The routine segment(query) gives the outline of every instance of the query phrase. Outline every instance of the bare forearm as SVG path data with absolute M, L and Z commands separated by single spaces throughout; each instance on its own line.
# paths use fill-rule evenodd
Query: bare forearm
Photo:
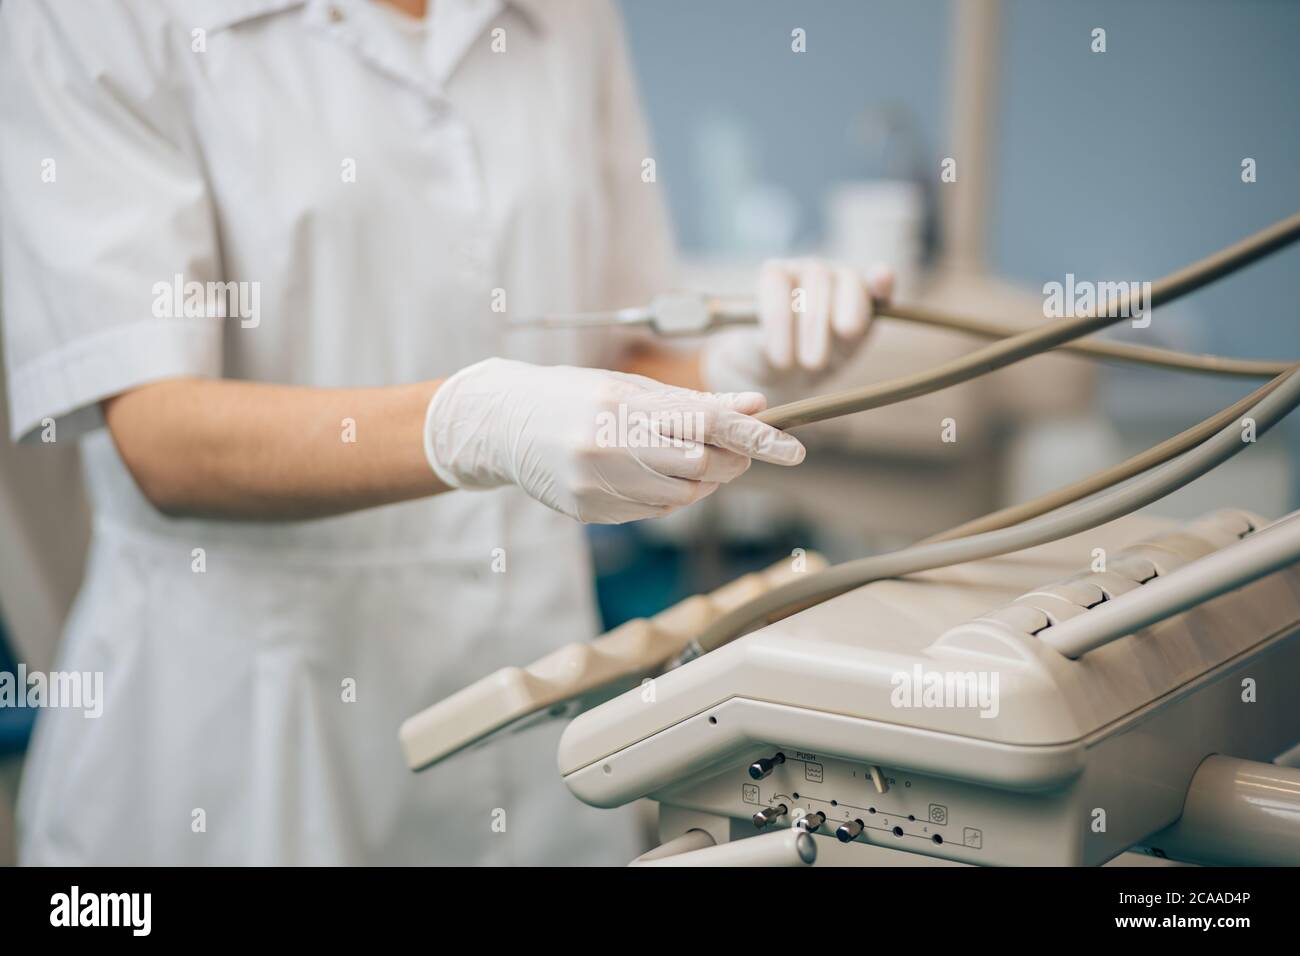
M 224 380 L 176 379 L 137 388 L 104 402 L 105 419 L 124 461 L 149 501 L 167 514 L 251 520 L 291 520 L 326 516 L 420 497 L 448 490 L 435 477 L 424 456 L 422 438 L 424 414 L 438 382 L 365 389 L 325 389 Z
M 700 368 L 700 354 L 698 350 L 679 351 L 650 344 L 636 346 L 626 354 L 619 366 L 619 371 L 641 375 L 663 383 L 699 391 L 706 391 Z

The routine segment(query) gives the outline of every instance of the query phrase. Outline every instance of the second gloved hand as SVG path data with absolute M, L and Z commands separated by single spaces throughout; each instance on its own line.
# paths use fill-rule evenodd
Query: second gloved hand
M 753 459 L 791 466 L 803 460 L 804 448 L 797 439 L 751 417 L 767 404 L 760 393 L 712 394 L 671 387 L 640 376 L 576 367 L 543 367 L 494 357 L 462 370 L 441 385 L 427 408 L 424 437 L 426 457 L 439 479 L 452 488 L 491 488 L 513 483 L 547 506 L 586 523 L 615 523 L 660 516 L 700 499 L 746 471 Z
M 756 298 L 758 329 L 732 329 L 709 337 L 701 354 L 701 372 L 707 388 L 723 391 L 761 390 L 775 405 L 816 394 L 820 381 L 842 366 L 863 343 L 873 317 L 873 300 L 888 300 L 893 290 L 893 272 L 880 266 L 872 270 L 865 281 L 850 267 L 815 259 L 771 260 L 760 269 Z

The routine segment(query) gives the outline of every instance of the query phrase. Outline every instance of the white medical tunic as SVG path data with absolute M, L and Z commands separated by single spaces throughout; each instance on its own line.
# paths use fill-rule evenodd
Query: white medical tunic
M 657 186 L 642 174 L 648 154 L 617 15 L 605 0 L 432 0 L 424 56 L 412 56 L 408 37 L 367 0 L 5 0 L 0 5 L 0 273 L 12 438 L 80 440 L 96 522 L 85 582 L 63 637 L 60 670 L 104 674 L 103 716 L 50 708 L 39 717 L 20 795 L 20 854 L 26 863 L 621 863 L 638 851 L 631 817 L 584 807 L 564 792 L 555 768 L 555 730 L 523 734 L 415 776 L 405 768 L 395 735 L 402 719 L 491 671 L 596 633 L 590 564 L 580 527 L 512 489 L 438 497 L 319 521 L 264 524 L 165 518 L 141 496 L 99 418 L 99 400 L 155 379 L 202 376 L 328 387 L 374 386 L 438 378 L 492 354 L 545 363 L 607 364 L 611 342 L 580 333 L 502 333 L 500 307 L 515 315 L 643 302 L 666 280 L 668 239 Z M 159 289 L 176 281 L 242 283 L 247 309 L 230 318 L 189 315 Z

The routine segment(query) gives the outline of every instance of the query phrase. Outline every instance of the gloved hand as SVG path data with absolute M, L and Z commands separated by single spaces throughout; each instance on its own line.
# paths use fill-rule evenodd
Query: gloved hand
M 492 357 L 462 370 L 443 382 L 428 406 L 424 434 L 425 455 L 437 476 L 450 487 L 471 489 L 516 484 L 541 503 L 586 523 L 616 523 L 663 515 L 704 497 L 746 471 L 753 459 L 794 466 L 804 458 L 804 448 L 796 438 L 750 417 L 767 404 L 760 393 L 710 394 L 668 386 L 640 376 L 578 367 L 546 367 Z
M 873 316 L 873 298 L 887 300 L 893 291 L 893 272 L 881 266 L 872 269 L 865 282 L 851 267 L 812 259 L 767 261 L 760 270 L 757 294 L 758 328 L 734 328 L 709 337 L 701 353 L 701 372 L 707 388 L 720 391 L 762 390 L 776 405 L 815 394 L 817 383 L 839 368 L 854 354 L 865 338 Z

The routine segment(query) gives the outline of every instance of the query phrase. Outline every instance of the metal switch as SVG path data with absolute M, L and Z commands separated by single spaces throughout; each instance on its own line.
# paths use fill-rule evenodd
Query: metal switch
M 815 811 L 806 814 L 799 819 L 798 825 L 808 832 L 814 832 L 820 829 L 825 822 L 826 818 L 825 814 L 819 811 Z
M 749 770 L 749 775 L 756 780 L 760 780 L 765 778 L 772 773 L 775 767 L 785 763 L 785 757 L 783 753 L 779 752 L 769 758 L 762 758 L 750 765 Z
M 853 842 L 865 829 L 864 823 L 860 820 L 855 819 L 847 821 L 838 827 L 835 834 L 838 840 L 843 843 Z
M 761 829 L 765 827 L 774 821 L 787 814 L 789 808 L 784 804 L 779 804 L 765 808 L 755 813 L 752 818 L 755 827 Z

